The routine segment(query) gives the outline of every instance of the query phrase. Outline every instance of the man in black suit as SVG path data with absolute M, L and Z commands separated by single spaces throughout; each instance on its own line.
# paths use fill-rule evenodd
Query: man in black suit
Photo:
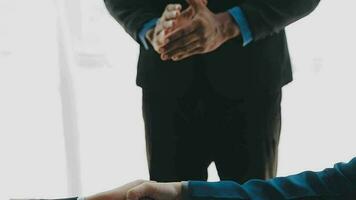
M 150 179 L 157 181 L 207 180 L 207 168 L 211 162 L 215 162 L 221 180 L 233 180 L 241 183 L 252 178 L 266 179 L 276 175 L 277 155 L 281 124 L 281 88 L 292 80 L 291 66 L 284 28 L 313 11 L 320 0 L 212 0 L 208 2 L 197 0 L 157 0 L 104 0 L 111 14 L 140 45 L 140 55 L 138 63 L 137 84 L 143 88 L 143 114 L 145 126 Z

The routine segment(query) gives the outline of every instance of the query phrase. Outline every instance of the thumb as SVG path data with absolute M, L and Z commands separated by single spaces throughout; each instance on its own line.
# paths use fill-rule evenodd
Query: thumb
M 205 6 L 204 2 L 201 0 L 186 0 L 189 5 L 196 11 Z
M 152 199 L 154 198 L 155 188 L 154 182 L 145 182 L 129 190 L 126 195 L 126 199 L 129 200 L 140 200 L 145 198 L 146 199 Z
M 181 17 L 186 18 L 192 18 L 195 14 L 195 12 L 193 8 L 191 7 L 189 7 L 181 13 Z

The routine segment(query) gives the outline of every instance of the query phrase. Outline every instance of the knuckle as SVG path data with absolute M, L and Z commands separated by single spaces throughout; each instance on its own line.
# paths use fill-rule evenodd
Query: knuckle
M 164 27 L 168 27 L 170 23 L 170 21 L 165 21 L 163 24 Z
M 166 14 L 166 18 L 172 18 L 173 14 L 173 13 L 174 12 L 170 11 Z
M 178 11 L 174 11 L 173 13 L 173 17 L 178 17 L 180 12 Z
M 165 8 L 166 10 L 170 9 L 173 5 L 174 4 L 168 4 Z
M 153 46 L 155 51 L 158 52 L 159 52 L 159 49 L 157 45 L 155 45 Z

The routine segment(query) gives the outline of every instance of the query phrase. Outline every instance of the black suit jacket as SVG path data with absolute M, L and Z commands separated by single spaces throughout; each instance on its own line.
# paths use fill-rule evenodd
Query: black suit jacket
M 194 66 L 199 64 L 204 66 L 204 71 L 213 88 L 218 92 L 229 97 L 238 97 L 246 92 L 257 91 L 273 91 L 279 89 L 284 85 L 292 81 L 292 72 L 286 37 L 284 29 L 289 24 L 294 22 L 312 12 L 318 4 L 320 0 L 209 0 L 208 6 L 214 13 L 223 12 L 235 6 L 240 6 L 244 13 L 250 26 L 253 36 L 253 42 L 243 48 L 241 38 L 231 39 L 215 51 L 207 54 L 199 55 L 177 62 L 169 61 L 161 61 L 159 56 L 151 47 L 148 51 L 141 46 L 138 64 L 137 81 L 137 85 L 142 87 L 174 94 L 179 95 L 183 94 L 194 78 L 193 73 Z M 166 5 L 170 3 L 180 3 L 187 7 L 185 0 L 104 0 L 107 7 L 111 14 L 138 43 L 138 32 L 145 22 L 151 19 L 160 17 Z

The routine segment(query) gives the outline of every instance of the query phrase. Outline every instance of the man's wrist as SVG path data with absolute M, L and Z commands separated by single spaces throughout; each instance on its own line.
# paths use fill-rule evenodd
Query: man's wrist
M 190 200 L 190 198 L 188 186 L 188 181 L 183 181 L 182 180 L 181 185 L 180 200 Z
M 154 28 L 151 29 L 146 32 L 145 38 L 151 43 L 152 43 L 154 32 Z
M 229 12 L 223 12 L 217 14 L 217 19 L 218 19 L 221 32 L 222 36 L 223 37 L 225 41 L 239 36 L 240 34 L 240 30 L 238 26 L 234 21 L 234 20 L 230 14 Z
M 155 18 L 145 23 L 141 29 L 139 30 L 138 35 L 139 39 L 141 43 L 147 51 L 149 48 L 149 47 L 146 40 L 146 36 L 148 31 L 155 27 L 158 20 L 159 19 Z
M 239 28 L 243 43 L 243 46 L 245 46 L 251 42 L 253 41 L 253 36 L 250 27 L 243 10 L 238 6 L 236 6 L 228 10 L 229 13 L 234 20 L 234 21 Z

